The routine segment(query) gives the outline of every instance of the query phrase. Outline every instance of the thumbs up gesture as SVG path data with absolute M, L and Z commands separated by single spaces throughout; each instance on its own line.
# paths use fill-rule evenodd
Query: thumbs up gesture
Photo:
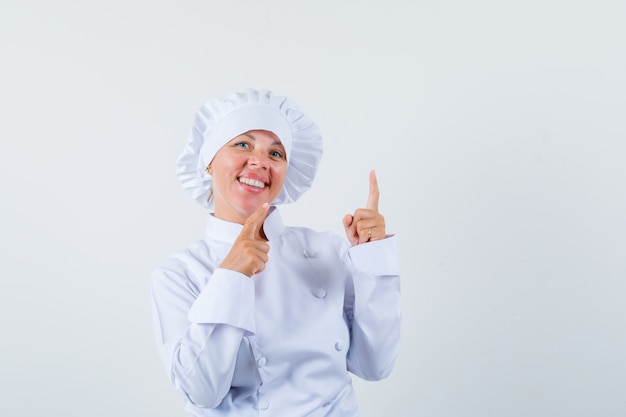
M 386 237 L 385 224 L 384 217 L 378 212 L 379 190 L 375 171 L 371 171 L 369 175 L 369 196 L 365 208 L 358 208 L 353 215 L 347 214 L 343 219 L 343 223 L 348 240 L 353 246 L 371 241 L 382 239 Z
M 237 271 L 249 277 L 254 275 L 263 271 L 268 260 L 269 245 L 264 237 L 262 237 L 262 227 L 269 210 L 269 204 L 265 203 L 247 218 L 239 235 L 233 244 L 231 249 L 220 266 L 222 268 Z

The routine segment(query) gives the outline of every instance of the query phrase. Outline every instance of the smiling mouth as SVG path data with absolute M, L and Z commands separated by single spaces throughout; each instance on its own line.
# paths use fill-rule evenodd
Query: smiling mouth
M 260 181 L 248 178 L 239 177 L 241 178 L 238 179 L 240 183 L 246 184 L 246 185 L 262 189 L 266 187 L 266 184 Z

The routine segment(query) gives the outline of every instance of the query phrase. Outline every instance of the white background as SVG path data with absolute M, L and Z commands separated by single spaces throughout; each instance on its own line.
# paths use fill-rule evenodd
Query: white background
M 250 87 L 265 88 L 293 99 L 320 124 L 325 136 L 325 156 L 314 187 L 301 201 L 282 210 L 287 223 L 342 233 L 341 217 L 367 201 L 367 171 L 377 169 L 389 231 L 400 236 L 403 279 L 403 344 L 394 374 L 382 383 L 355 382 L 364 417 L 393 416 L 462 417 L 591 416 L 626 416 L 626 143 L 626 8 L 621 1 L 460 1 L 120 1 L 2 1 L 0 8 L 0 267 L 0 416 L 174 417 L 184 415 L 182 399 L 170 388 L 153 340 L 149 298 L 149 273 L 163 258 L 202 237 L 206 213 L 186 195 L 175 179 L 175 160 L 185 143 L 195 110 L 207 99 Z

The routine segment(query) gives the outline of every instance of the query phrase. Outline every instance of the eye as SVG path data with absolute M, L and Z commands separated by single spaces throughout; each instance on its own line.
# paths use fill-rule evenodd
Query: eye
M 284 156 L 282 152 L 277 150 L 274 150 L 270 152 L 270 154 L 273 158 L 280 159 L 284 159 Z
M 232 145 L 235 147 L 239 148 L 248 149 L 251 147 L 250 143 L 243 141 L 239 141 L 241 142 L 236 142 Z

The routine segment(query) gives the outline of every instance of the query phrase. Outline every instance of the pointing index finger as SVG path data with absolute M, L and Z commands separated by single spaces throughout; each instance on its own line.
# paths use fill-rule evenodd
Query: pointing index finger
M 379 191 L 377 179 L 376 174 L 374 170 L 372 170 L 369 175 L 369 192 L 368 199 L 366 205 L 366 209 L 372 209 L 378 211 L 379 195 Z
M 265 203 L 260 207 L 247 218 L 244 224 L 240 235 L 246 237 L 250 239 L 254 239 L 258 235 L 266 217 L 269 209 L 269 203 Z

